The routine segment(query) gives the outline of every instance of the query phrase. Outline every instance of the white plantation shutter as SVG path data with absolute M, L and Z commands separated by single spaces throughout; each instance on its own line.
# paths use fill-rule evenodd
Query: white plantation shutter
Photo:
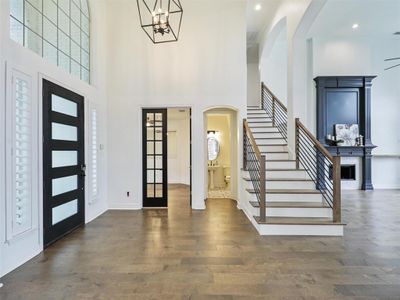
M 32 227 L 32 205 L 34 196 L 32 183 L 33 177 L 33 140 L 34 136 L 33 131 L 34 109 L 32 101 L 31 78 L 17 71 L 13 71 L 12 74 L 10 116 L 9 124 L 10 128 L 9 133 L 9 140 L 11 143 L 11 158 L 9 168 L 9 181 L 11 206 L 9 210 L 11 222 L 11 238 L 31 229 Z
M 90 173 L 91 177 L 90 178 L 90 188 L 91 194 L 90 199 L 90 203 L 96 202 L 98 197 L 99 191 L 99 187 L 98 180 L 99 176 L 98 172 L 99 170 L 98 166 L 99 164 L 98 141 L 98 114 L 96 108 L 92 108 L 90 117 L 91 119 L 91 136 L 90 141 L 91 145 Z

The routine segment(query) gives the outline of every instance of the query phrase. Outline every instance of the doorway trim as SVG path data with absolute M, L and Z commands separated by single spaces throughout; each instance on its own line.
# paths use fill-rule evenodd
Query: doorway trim
M 167 105 L 169 106 L 152 104 L 148 105 L 143 105 L 143 104 L 139 106 L 138 116 L 139 136 L 139 148 L 138 157 L 140 162 L 139 164 L 140 170 L 143 170 L 143 151 L 144 147 L 143 140 L 143 131 L 142 127 L 143 121 L 143 110 L 150 109 L 169 109 L 173 108 L 178 109 L 188 109 L 190 113 L 189 123 L 190 129 L 189 133 L 190 139 L 190 197 L 189 202 L 191 209 L 193 209 L 193 199 L 192 195 L 193 187 L 193 162 L 192 160 L 193 154 L 193 109 L 192 105 Z M 138 177 L 137 183 L 138 189 L 138 195 L 140 206 L 134 209 L 145 209 L 143 196 L 144 192 L 143 189 L 144 175 Z M 168 123 L 167 125 L 167 131 L 168 129 Z
M 231 126 L 230 131 L 231 137 L 235 137 L 235 139 L 231 141 L 231 172 L 230 170 L 231 178 L 231 191 L 232 195 L 231 199 L 236 201 L 239 205 L 240 181 L 239 175 L 242 154 L 240 149 L 241 141 L 240 110 L 235 107 L 227 105 L 221 105 L 219 106 L 213 106 L 209 107 L 203 111 L 203 131 L 204 161 L 204 191 L 205 199 L 209 198 L 208 197 L 208 170 L 207 165 L 208 161 L 207 156 L 207 116 L 211 113 L 220 114 L 222 113 L 229 114 L 231 118 Z

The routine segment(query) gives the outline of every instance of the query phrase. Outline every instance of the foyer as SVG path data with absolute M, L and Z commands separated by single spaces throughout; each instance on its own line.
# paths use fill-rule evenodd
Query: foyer
M 0 299 L 291 299 L 400 300 L 400 117 L 400 0 L 0 0 Z

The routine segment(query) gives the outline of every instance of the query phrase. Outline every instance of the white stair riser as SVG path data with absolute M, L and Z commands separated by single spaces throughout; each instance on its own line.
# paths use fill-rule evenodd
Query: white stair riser
M 248 109 L 247 111 L 248 115 L 250 113 L 266 113 L 265 110 L 264 110 L 260 108 L 261 109 Z
M 252 130 L 253 135 L 256 140 L 258 139 L 267 138 L 272 138 L 283 139 L 282 135 L 278 132 L 256 132 Z
M 303 179 L 308 179 L 308 175 L 307 175 L 306 171 L 285 170 L 279 171 L 281 170 L 275 171 L 277 170 L 271 171 L 266 170 L 266 177 L 267 179 L 272 178 L 284 178 Z
M 343 236 L 344 226 L 342 225 L 300 225 L 296 224 L 292 225 L 270 224 L 258 224 L 257 229 L 260 235 L 284 235 L 293 236 L 298 235 L 305 236 L 309 235 L 310 236 Z
M 320 197 L 309 197 L 305 198 L 301 197 L 271 197 L 271 194 L 267 194 L 266 197 L 266 201 L 267 203 L 272 202 L 305 202 L 322 203 L 322 196 Z M 246 200 L 250 202 L 254 202 L 258 201 L 256 194 L 247 192 L 246 196 Z
M 314 194 L 300 194 L 302 193 L 296 194 L 269 194 L 267 193 L 266 197 L 267 201 L 280 201 L 284 202 L 285 201 L 290 202 L 294 201 L 307 202 L 322 202 L 323 199 L 321 194 L 320 193 Z
M 276 127 L 254 127 L 250 126 L 250 128 L 253 134 L 254 135 L 262 133 L 266 133 L 273 134 L 271 133 L 278 134 L 281 136 L 278 130 Z
M 328 208 L 312 208 L 294 207 L 286 208 L 268 207 L 267 205 L 266 213 L 267 217 L 294 217 L 317 218 L 332 218 L 332 209 Z M 260 211 L 259 207 L 252 207 L 252 212 L 254 216 L 259 216 Z
M 265 145 L 283 144 L 286 144 L 286 141 L 282 138 L 271 138 L 267 139 L 257 138 L 255 137 L 257 145 L 260 147 L 264 146 Z
M 273 169 L 288 169 L 295 168 L 296 166 L 296 162 L 294 161 L 268 161 L 269 157 L 267 154 L 266 168 Z
M 269 189 L 305 189 L 303 190 L 310 189 L 315 189 L 315 185 L 314 182 L 310 181 L 266 181 L 266 188 Z M 245 188 L 248 189 L 253 189 L 253 185 L 251 181 L 246 180 L 245 183 Z
M 265 116 L 257 116 L 253 117 L 251 116 L 247 118 L 248 123 L 260 122 L 264 123 L 272 123 L 272 121 L 269 117 Z M 265 125 L 267 124 L 263 124 Z
M 268 159 L 273 160 L 284 160 L 289 159 L 289 154 L 287 153 L 264 153 Z
M 260 151 L 263 152 L 271 152 L 282 151 L 286 151 L 287 148 L 286 145 L 266 145 L 268 146 L 263 145 L 261 146 L 259 146 Z
M 252 123 L 249 121 L 250 122 L 249 125 L 249 126 L 251 129 L 256 128 L 261 128 L 259 127 L 263 128 L 267 126 L 272 126 L 272 122 L 262 123 L 264 122 L 258 122 Z

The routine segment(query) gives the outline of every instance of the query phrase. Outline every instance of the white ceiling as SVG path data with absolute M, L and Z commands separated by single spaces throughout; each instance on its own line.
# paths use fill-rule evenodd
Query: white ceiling
M 309 37 L 328 36 L 377 36 L 384 37 L 382 36 L 392 37 L 394 32 L 400 31 L 400 0 L 329 0 L 324 7 L 318 16 L 308 34 Z M 355 30 L 352 29 L 352 25 L 356 23 L 360 26 Z
M 282 0 L 247 0 L 247 43 L 248 47 L 250 47 L 257 43 L 257 40 L 260 33 L 264 31 L 265 27 L 266 27 L 273 17 Z M 258 4 L 262 5 L 261 6 L 261 10 L 257 11 L 253 8 Z

